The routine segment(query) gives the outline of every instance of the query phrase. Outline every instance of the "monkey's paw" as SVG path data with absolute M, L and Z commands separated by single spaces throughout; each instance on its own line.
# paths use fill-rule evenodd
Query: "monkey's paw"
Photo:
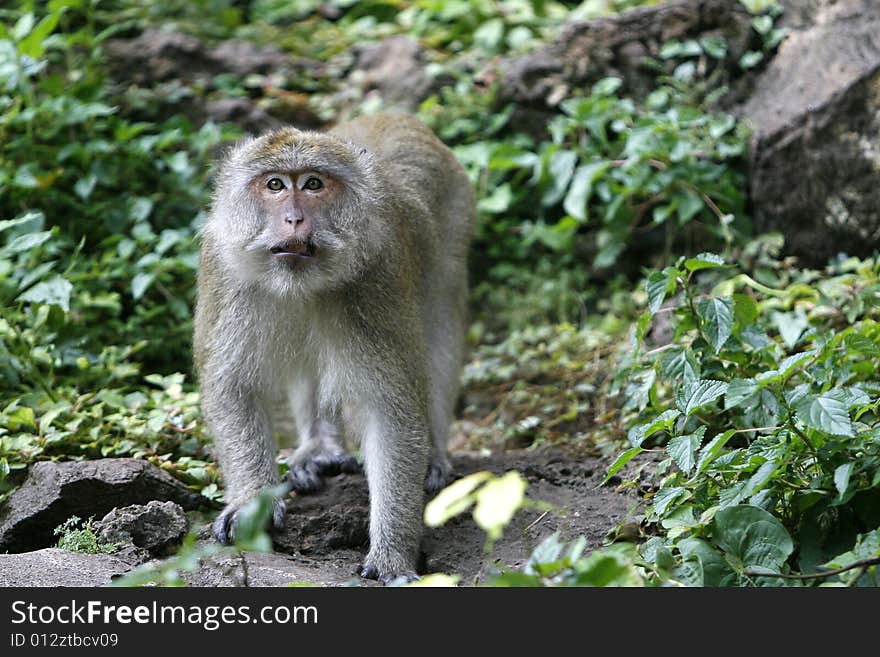
M 337 475 L 341 473 L 354 473 L 360 471 L 360 466 L 353 456 L 343 453 L 331 453 L 329 454 L 319 454 L 300 463 L 291 463 L 288 476 L 293 486 L 293 490 L 300 494 L 312 493 L 324 488 L 324 477 Z
M 425 491 L 431 494 L 436 493 L 451 483 L 456 477 L 448 461 L 444 462 L 432 462 L 429 466 L 424 485 Z
M 408 583 L 419 580 L 419 576 L 413 571 L 406 570 L 401 572 L 381 572 L 379 568 L 368 560 L 361 568 L 360 576 L 366 579 L 379 580 L 384 586 L 399 585 Z
M 213 524 L 213 533 L 218 542 L 229 545 L 235 542 L 235 528 L 238 516 L 242 507 L 238 505 L 228 505 L 218 516 Z M 273 501 L 272 517 L 270 523 L 270 530 L 279 530 L 283 528 L 286 511 L 284 499 L 278 498 Z

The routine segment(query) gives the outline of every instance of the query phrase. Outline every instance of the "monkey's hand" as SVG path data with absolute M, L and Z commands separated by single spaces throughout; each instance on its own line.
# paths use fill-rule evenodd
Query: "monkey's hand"
M 223 544 L 234 544 L 236 527 L 244 504 L 228 504 L 218 516 L 213 525 L 213 534 L 218 541 Z M 283 498 L 274 498 L 271 517 L 269 524 L 270 531 L 277 531 L 283 529 L 286 512 L 286 506 Z
M 302 459 L 294 458 L 290 465 L 288 476 L 294 491 L 300 494 L 316 492 L 324 487 L 324 477 L 337 475 L 343 473 L 354 473 L 360 471 L 360 466 L 354 457 L 345 453 L 323 452 Z

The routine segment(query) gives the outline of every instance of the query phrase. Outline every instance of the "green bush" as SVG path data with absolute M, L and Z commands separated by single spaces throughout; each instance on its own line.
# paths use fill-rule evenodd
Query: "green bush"
M 844 259 L 832 264 L 826 272 L 793 269 L 764 258 L 754 268 L 759 281 L 712 254 L 700 254 L 647 276 L 647 310 L 637 324 L 635 353 L 618 378 L 625 408 L 640 414 L 627 436 L 630 446 L 608 469 L 608 479 L 619 474 L 629 461 L 647 452 L 663 456 L 648 486 L 647 520 L 657 535 L 642 546 L 641 554 L 659 574 L 693 584 L 715 585 L 781 583 L 756 574 L 814 573 L 823 564 L 840 563 L 847 551 L 877 553 L 877 535 L 880 524 L 880 272 L 880 260 Z M 660 321 L 669 325 L 670 341 L 650 348 L 644 341 L 652 326 Z M 854 572 L 859 584 L 877 583 L 875 568 Z M 768 552 L 741 553 L 745 545 L 760 539 Z M 637 473 L 631 484 L 645 487 Z M 752 532 L 748 541 L 736 532 Z M 765 529 L 749 529 L 755 522 Z

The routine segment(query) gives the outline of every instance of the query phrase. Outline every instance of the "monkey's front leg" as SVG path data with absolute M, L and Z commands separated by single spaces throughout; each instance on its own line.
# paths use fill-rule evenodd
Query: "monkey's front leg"
M 400 576 L 409 581 L 416 579 L 416 566 L 421 535 L 424 494 L 423 487 L 430 449 L 426 422 L 396 420 L 387 411 L 367 413 L 362 440 L 365 468 L 370 494 L 370 549 L 360 574 L 365 578 L 378 579 L 386 584 Z
M 251 391 L 239 388 L 225 388 L 221 386 L 202 387 L 203 409 L 214 443 L 218 449 L 218 456 L 225 483 L 225 508 L 215 520 L 212 531 L 219 542 L 233 543 L 237 515 L 243 506 L 255 498 L 262 488 L 277 485 L 280 480 L 275 459 L 277 449 L 271 436 L 270 425 L 268 415 L 258 396 Z M 285 508 L 283 499 L 277 498 L 274 503 L 271 523 L 273 528 L 280 529 L 284 524 Z

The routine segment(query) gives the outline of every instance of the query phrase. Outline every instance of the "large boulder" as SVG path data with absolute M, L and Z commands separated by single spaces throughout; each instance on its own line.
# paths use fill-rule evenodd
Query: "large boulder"
M 55 545 L 54 529 L 72 516 L 86 518 L 103 516 L 115 508 L 136 504 L 146 504 L 152 500 L 173 501 L 185 509 L 194 509 L 207 500 L 164 471 L 145 460 L 129 458 L 110 458 L 91 461 L 56 463 L 42 462 L 34 464 L 22 486 L 9 497 L 0 513 L 0 552 L 23 552 Z
M 808 3 L 792 0 L 785 4 L 794 13 L 789 20 L 792 31 L 757 80 L 749 97 L 737 110 L 753 126 L 750 195 L 756 227 L 760 231 L 777 230 L 786 237 L 786 251 L 799 256 L 806 264 L 821 265 L 838 252 L 866 256 L 880 245 L 880 13 L 874 0 L 814 0 Z
M 48 548 L 22 554 L 0 554 L 0 587 L 69 587 L 102 586 L 111 583 L 112 579 L 125 573 L 131 569 L 130 563 L 109 554 L 82 554 L 54 548 Z

